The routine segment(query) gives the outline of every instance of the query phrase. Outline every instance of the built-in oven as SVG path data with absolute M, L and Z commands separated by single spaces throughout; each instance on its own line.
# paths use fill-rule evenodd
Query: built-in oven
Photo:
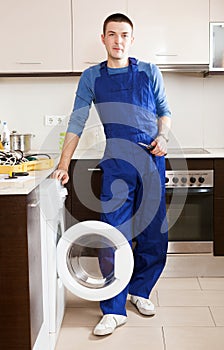
M 167 216 L 169 231 L 169 236 L 168 253 L 211 253 L 213 250 L 213 170 L 166 170 L 166 196 Z

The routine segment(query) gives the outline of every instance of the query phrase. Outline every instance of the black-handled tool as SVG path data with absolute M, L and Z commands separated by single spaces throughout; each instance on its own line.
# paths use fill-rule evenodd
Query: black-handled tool
M 140 142 L 138 142 L 138 144 L 146 148 L 147 148 L 147 150 L 151 151 L 156 147 L 151 145 L 152 144 L 147 144 Z
M 12 176 L 27 176 L 30 174 L 27 172 L 12 172 Z
M 7 178 L 5 178 L 6 180 L 15 179 L 19 176 L 27 176 L 30 174 L 27 172 L 11 172 Z

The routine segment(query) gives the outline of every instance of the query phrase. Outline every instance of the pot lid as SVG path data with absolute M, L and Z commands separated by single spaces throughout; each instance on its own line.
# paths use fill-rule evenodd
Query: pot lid
M 13 130 L 10 135 L 11 136 L 35 136 L 33 134 L 29 133 L 23 133 L 25 134 L 21 133 L 16 132 L 18 131 Z

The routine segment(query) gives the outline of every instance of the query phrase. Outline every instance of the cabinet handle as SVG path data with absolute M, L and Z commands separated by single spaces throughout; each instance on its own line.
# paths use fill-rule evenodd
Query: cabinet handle
M 36 201 L 38 202 L 29 203 L 28 206 L 28 207 L 35 208 L 40 204 L 40 201 Z
M 102 170 L 99 168 L 89 168 L 87 169 L 89 172 L 100 171 Z
M 84 61 L 85 64 L 96 65 L 94 64 L 98 64 L 101 62 L 88 61 Z
M 15 62 L 16 64 L 21 65 L 40 65 L 44 63 L 42 62 Z
M 161 57 L 165 56 L 164 57 L 168 56 L 171 57 L 175 57 L 179 55 L 177 54 L 172 54 L 166 53 L 168 54 L 164 53 L 159 54 L 161 53 L 159 53 L 154 54 L 157 56 L 163 56 Z

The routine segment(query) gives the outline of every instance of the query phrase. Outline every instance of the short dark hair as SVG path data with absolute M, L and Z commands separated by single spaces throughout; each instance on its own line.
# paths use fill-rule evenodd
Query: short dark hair
M 115 13 L 111 15 L 106 18 L 103 25 L 103 32 L 104 36 L 106 32 L 106 27 L 109 22 L 125 22 L 129 24 L 131 27 L 133 31 L 133 24 L 131 20 L 125 15 L 121 13 Z

